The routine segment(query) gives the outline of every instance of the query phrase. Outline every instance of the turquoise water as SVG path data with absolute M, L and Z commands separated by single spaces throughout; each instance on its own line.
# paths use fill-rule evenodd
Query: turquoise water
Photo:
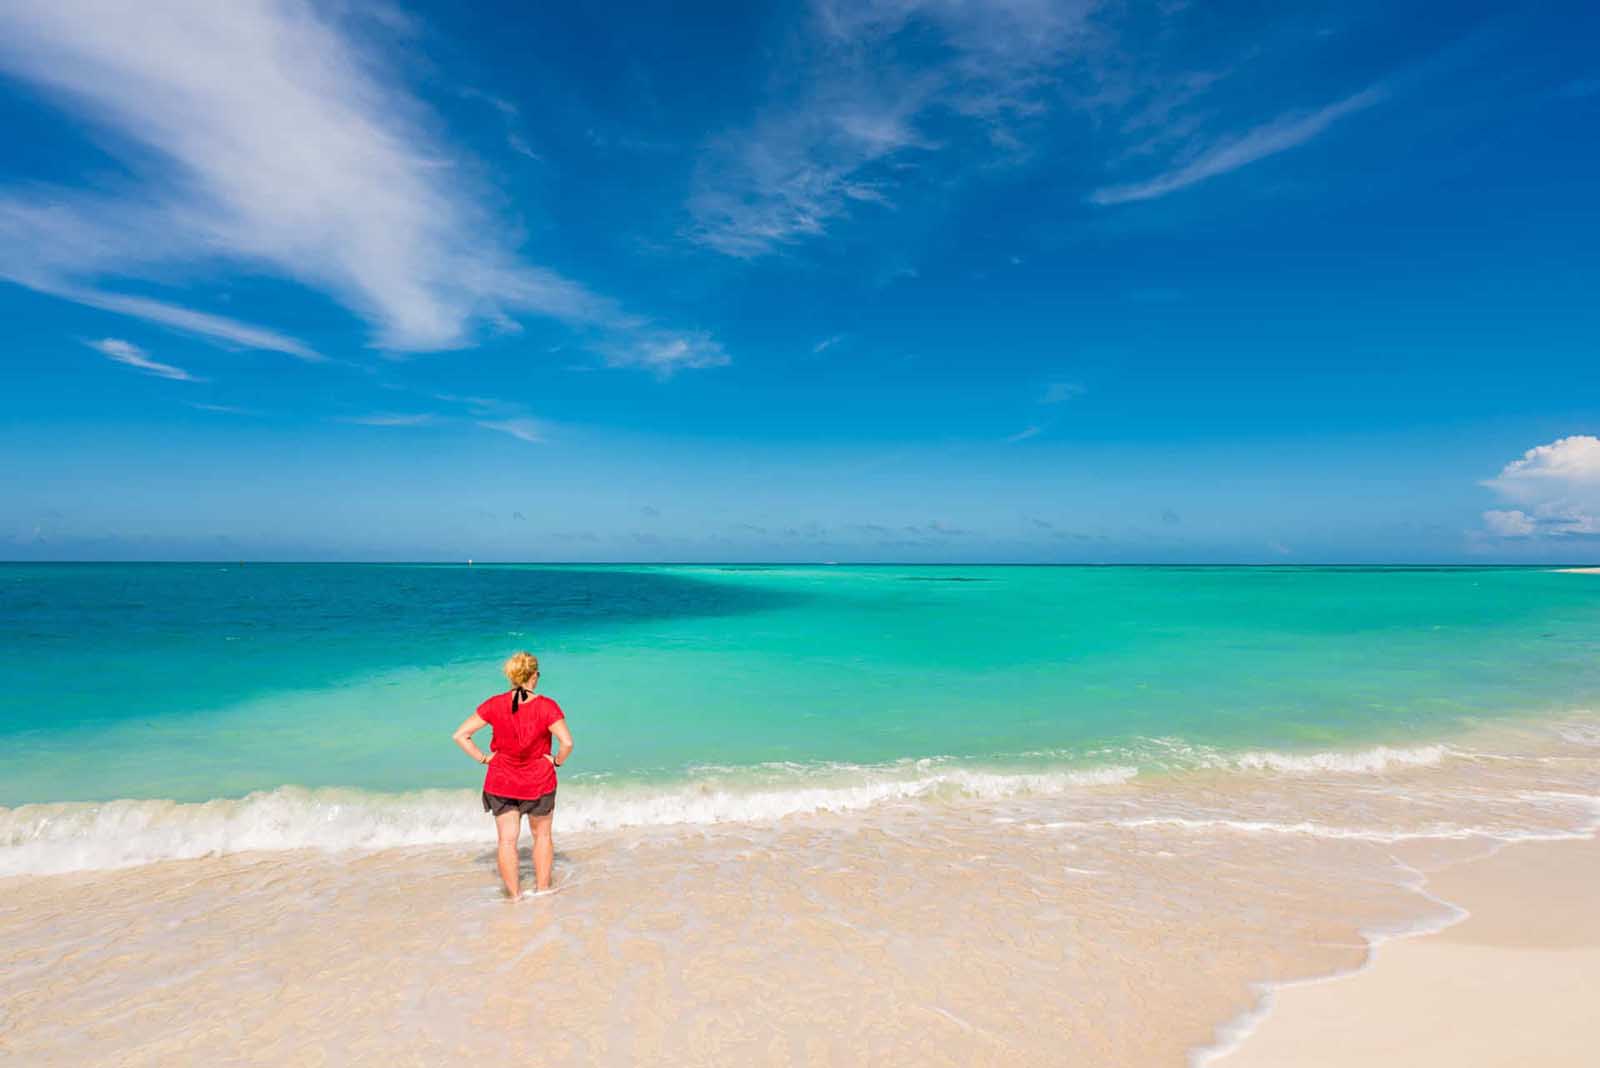
M 802 776 L 806 770 L 944 758 L 986 767 L 1123 765 L 1186 749 L 1317 751 L 1440 737 L 1478 718 L 1564 712 L 1600 698 L 1600 577 L 1531 569 L 1424 568 L 632 567 L 0 564 L 0 805 L 123 798 L 201 801 L 289 785 L 393 792 L 476 787 L 482 773 L 450 744 L 449 732 L 483 698 L 503 687 L 497 664 L 512 650 L 529 647 L 544 660 L 542 688 L 566 708 L 579 745 L 563 791 L 736 776 Z

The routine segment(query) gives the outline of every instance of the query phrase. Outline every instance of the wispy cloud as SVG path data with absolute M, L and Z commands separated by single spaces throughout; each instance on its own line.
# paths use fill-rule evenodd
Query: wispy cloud
M 1227 138 L 1208 147 L 1190 162 L 1140 182 L 1106 186 L 1093 191 L 1088 198 L 1093 203 L 1107 205 L 1158 198 L 1229 172 L 1303 144 L 1317 136 L 1339 119 L 1371 107 L 1385 98 L 1384 90 L 1371 88 L 1310 113 L 1295 113 L 1284 115 L 1235 137 Z
M 354 424 L 375 427 L 412 427 L 428 425 L 436 421 L 436 417 L 429 413 L 391 413 L 382 412 L 345 418 L 342 421 Z
M 111 338 L 85 342 L 88 346 L 109 359 L 153 375 L 177 381 L 200 381 L 182 368 L 152 360 L 144 349 L 126 340 Z
M 654 334 L 646 332 L 620 338 L 602 348 L 602 355 L 608 365 L 618 367 L 637 367 L 652 371 L 659 376 L 668 377 L 683 369 L 719 367 L 730 363 L 731 359 L 720 343 L 706 333 Z
M 1078 383 L 1066 381 L 1059 381 L 1048 384 L 1040 401 L 1044 405 L 1057 405 L 1082 395 L 1086 392 L 1085 387 Z
M 281 352 L 312 363 L 324 358 L 297 340 L 281 333 L 228 318 L 146 298 L 87 290 L 66 289 L 53 291 L 55 295 L 96 308 L 139 318 L 242 347 Z
M 506 434 L 528 443 L 543 443 L 546 439 L 546 426 L 539 421 L 524 417 L 496 420 L 478 420 L 477 425 L 483 428 Z
M 61 104 L 113 132 L 145 183 L 104 195 L 56 194 L 50 202 L 82 229 L 109 234 L 120 255 L 41 265 L 73 282 L 87 275 L 140 273 L 161 262 L 225 258 L 256 264 L 328 292 L 372 322 L 378 345 L 399 350 L 444 349 L 465 343 L 473 323 L 504 307 L 578 319 L 591 315 L 594 298 L 572 282 L 518 262 L 479 210 L 450 150 L 426 131 L 421 106 L 381 71 L 377 56 L 363 50 L 333 22 L 297 0 L 245 0 L 220 6 L 200 0 L 179 0 L 157 8 L 61 0 L 51 4 L 0 7 L 0 67 L 53 93 Z M 120 239 L 129 223 L 159 239 L 147 248 L 128 248 Z
M 280 334 L 176 306 L 107 292 L 111 279 L 165 280 L 175 269 L 227 263 L 289 279 L 328 294 L 368 322 L 376 346 L 393 351 L 441 350 L 470 344 L 480 331 L 511 323 L 515 314 L 547 315 L 608 338 L 633 334 L 651 325 L 570 279 L 522 261 L 511 241 L 516 228 L 486 212 L 467 159 L 437 134 L 438 122 L 392 73 L 378 44 L 382 22 L 343 5 L 321 10 L 302 0 L 175 0 L 156 6 L 57 0 L 47 4 L 0 4 L 0 70 L 34 85 L 62 107 L 110 134 L 101 142 L 120 156 L 130 177 L 92 190 L 35 187 L 0 191 L 0 277 L 124 314 L 141 316 L 231 342 L 311 358 L 306 345 Z
M 434 393 L 432 398 L 449 404 L 464 406 L 473 417 L 497 417 L 519 413 L 523 410 L 520 405 L 490 397 L 441 393 Z M 390 388 L 403 389 L 406 387 L 396 386 Z
M 843 334 L 836 334 L 823 339 L 817 342 L 811 350 L 814 355 L 823 353 L 837 345 L 843 340 Z
M 982 5 L 946 0 L 818 0 L 813 6 L 813 34 L 797 64 L 805 73 L 781 92 L 752 125 L 715 138 L 703 156 L 689 202 L 692 239 L 727 256 L 753 258 L 819 234 L 858 205 L 891 205 L 898 187 L 897 163 L 916 152 L 936 153 L 949 147 L 924 129 L 924 119 L 934 112 L 960 119 L 988 138 L 994 151 L 1009 151 L 1016 139 L 1006 136 L 1008 124 L 1042 112 L 1052 67 L 1087 38 L 1091 2 L 1046 3 L 1024 0 Z M 900 47 L 913 38 L 938 42 L 937 60 L 902 64 L 894 62 Z
M 1016 443 L 1030 439 L 1039 436 L 1043 431 L 1043 427 L 1036 425 L 1030 425 L 1022 430 L 1009 436 L 1004 440 L 1008 443 Z
M 466 88 L 460 91 L 463 97 L 483 102 L 498 112 L 504 122 L 507 146 L 517 153 L 535 161 L 543 162 L 543 157 L 532 149 L 521 130 L 520 109 L 512 102 L 502 97 L 473 88 Z

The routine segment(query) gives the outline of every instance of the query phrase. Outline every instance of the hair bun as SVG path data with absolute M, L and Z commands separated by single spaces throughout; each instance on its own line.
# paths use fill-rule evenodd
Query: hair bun
M 527 651 L 519 651 L 507 659 L 503 666 L 504 673 L 509 681 L 518 688 L 524 687 L 530 679 L 539 672 L 539 662 L 537 657 Z

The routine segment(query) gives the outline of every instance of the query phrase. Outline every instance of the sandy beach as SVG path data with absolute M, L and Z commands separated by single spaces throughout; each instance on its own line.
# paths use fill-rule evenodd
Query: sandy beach
M 261 851 L 0 881 L 0 1054 L 29 1065 L 432 1064 L 513 1055 L 546 1064 L 851 1065 L 866 1063 L 1181 1066 L 1246 1040 L 1220 1063 L 1294 1065 L 1392 1064 L 1395 1049 L 1431 1051 L 1419 1064 L 1579 1064 L 1578 1045 L 1594 1033 L 1578 983 L 1600 972 L 1600 925 L 1591 888 L 1600 884 L 1600 848 L 1593 840 L 1600 772 L 1591 724 L 1492 732 L 1446 746 L 1298 759 L 1256 757 L 1231 770 L 1072 783 L 1020 781 L 1014 794 L 976 798 L 969 791 L 777 820 L 560 834 L 556 894 L 511 904 L 499 896 L 489 842 L 419 848 Z M 1370 969 L 1374 935 L 1447 925 L 1467 909 L 1472 917 L 1433 936 L 1383 942 Z M 123 814 L 130 832 L 148 812 Z M 1261 991 L 1277 988 L 1263 1019 Z
M 1228 1068 L 1367 1068 L 1403 1057 L 1406 1064 L 1423 1068 L 1539 1065 L 1543 1068 L 1586 1068 L 1595 1064 L 1600 1035 L 1592 985 L 1600 974 L 1600 840 L 1525 844 L 1511 845 L 1488 857 L 1459 863 L 1428 875 L 1427 891 L 1467 911 L 1467 917 L 1437 933 L 1385 942 L 1377 948 L 1370 965 L 1351 975 L 1276 990 L 1264 1020 L 1236 1051 L 1211 1062 Z

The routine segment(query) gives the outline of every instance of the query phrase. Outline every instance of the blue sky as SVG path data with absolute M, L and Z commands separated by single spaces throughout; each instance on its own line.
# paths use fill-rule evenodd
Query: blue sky
M 180 0 L 137 6 L 64 0 L 0 8 L 0 376 L 0 556 L 19 559 L 927 560 L 1244 562 L 1600 560 L 1600 314 L 1597 309 L 1600 17 L 1593 5 L 1072 3 L 885 0 L 780 5 L 414 5 Z

